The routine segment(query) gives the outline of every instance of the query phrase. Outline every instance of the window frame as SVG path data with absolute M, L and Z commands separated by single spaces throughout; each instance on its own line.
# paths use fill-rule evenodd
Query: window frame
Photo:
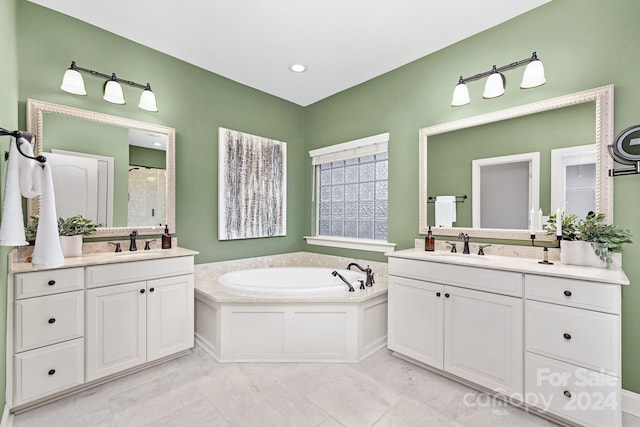
M 324 235 L 319 235 L 320 187 L 320 165 L 337 161 L 358 158 L 376 154 L 388 153 L 389 133 L 384 133 L 308 151 L 312 161 L 313 170 L 312 201 L 314 205 L 314 213 L 315 218 L 314 225 L 314 236 L 303 236 L 307 243 L 313 245 L 380 252 L 389 252 L 395 249 L 396 244 L 388 242 L 388 229 L 386 240 L 378 239 L 369 239 Z M 389 222 L 387 205 L 387 228 Z

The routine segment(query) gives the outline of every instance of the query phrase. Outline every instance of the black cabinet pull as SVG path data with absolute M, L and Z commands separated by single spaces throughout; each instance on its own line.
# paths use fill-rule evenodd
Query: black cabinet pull
M 56 373 L 55 369 L 52 369 L 48 371 L 48 375 L 50 375 L 50 376 L 55 374 Z
M 155 290 L 156 289 L 152 287 L 148 290 L 151 292 L 154 292 Z
M 440 297 L 441 295 L 440 291 L 439 293 L 438 291 L 436 294 L 437 297 Z
M 449 293 L 445 293 L 445 297 L 448 298 L 450 297 L 450 294 Z
M 56 281 L 55 283 L 55 280 L 49 280 L 48 283 L 49 286 L 51 286 L 55 285 Z
M 54 318 L 50 318 L 48 321 L 49 324 L 52 324 L 56 322 L 56 319 Z
M 566 340 L 571 340 L 572 336 L 568 333 L 564 333 L 563 336 Z
M 140 293 L 143 294 L 145 293 L 145 289 L 140 289 Z
M 572 296 L 572 292 L 568 290 L 566 290 L 563 292 L 565 296 L 569 297 Z
M 565 397 L 570 398 L 572 397 L 572 395 L 570 391 L 566 390 L 563 393 Z

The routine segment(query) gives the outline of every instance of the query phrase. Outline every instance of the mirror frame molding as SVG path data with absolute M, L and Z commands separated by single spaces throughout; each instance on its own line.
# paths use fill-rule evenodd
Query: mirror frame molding
M 175 129 L 168 127 L 102 113 L 31 99 L 27 99 L 27 131 L 36 134 L 36 144 L 34 148 L 35 156 L 43 153 L 43 143 L 46 139 L 44 131 L 43 114 L 56 114 L 115 126 L 149 131 L 164 134 L 168 136 L 166 155 L 166 171 L 165 220 L 162 222 L 167 224 L 172 233 L 175 232 Z M 90 237 L 117 237 L 128 236 L 133 230 L 137 230 L 139 235 L 163 234 L 164 225 L 161 226 L 119 227 L 98 227 L 97 231 Z M 40 209 L 40 197 L 27 200 L 27 208 L 28 216 L 37 215 Z
M 612 222 L 613 214 L 613 179 L 608 176 L 608 169 L 613 168 L 613 161 L 607 152 L 607 146 L 613 139 L 613 124 L 614 104 L 613 99 L 614 85 L 608 85 L 600 87 L 553 98 L 445 123 L 419 129 L 419 233 L 426 234 L 428 229 L 427 206 L 427 152 L 428 138 L 431 136 L 487 124 L 575 105 L 595 101 L 596 185 L 596 211 L 605 214 L 605 222 Z M 435 230 L 437 235 L 456 236 L 461 232 L 466 233 L 475 238 L 485 238 L 530 240 L 530 230 L 500 229 L 487 229 L 464 227 L 439 227 Z M 544 234 L 538 233 L 536 239 L 541 240 L 552 240 L 554 236 L 547 236 L 545 231 Z

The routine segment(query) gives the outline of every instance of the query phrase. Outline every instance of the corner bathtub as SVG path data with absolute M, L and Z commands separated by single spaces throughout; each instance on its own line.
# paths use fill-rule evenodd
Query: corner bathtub
M 365 275 L 359 272 L 342 269 L 314 267 L 276 267 L 241 270 L 226 273 L 216 277 L 196 277 L 195 329 L 197 342 L 220 362 L 358 362 L 387 344 L 387 294 L 386 277 L 375 276 L 376 284 L 360 291 L 358 280 L 365 280 Z M 354 286 L 356 292 L 349 292 L 346 284 L 332 274 L 336 270 Z
M 242 270 L 223 274 L 217 280 L 223 287 L 239 291 L 248 291 L 252 293 L 264 293 L 272 295 L 314 294 L 320 294 L 340 292 L 348 292 L 348 287 L 338 276 L 333 276 L 331 272 L 336 271 L 348 280 L 357 291 L 359 287 L 359 280 L 365 280 L 366 276 L 361 273 L 349 270 L 338 270 L 329 268 L 309 267 L 282 267 L 278 268 L 263 268 Z

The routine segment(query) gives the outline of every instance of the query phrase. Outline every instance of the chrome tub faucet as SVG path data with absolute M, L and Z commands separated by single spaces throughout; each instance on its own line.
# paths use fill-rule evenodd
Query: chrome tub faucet
M 374 274 L 368 264 L 366 268 L 364 268 L 355 262 L 351 262 L 353 263 L 348 264 L 347 269 L 351 270 L 352 265 L 356 267 L 366 274 L 366 281 L 365 286 L 368 287 L 372 287 L 375 282 L 374 278 Z

